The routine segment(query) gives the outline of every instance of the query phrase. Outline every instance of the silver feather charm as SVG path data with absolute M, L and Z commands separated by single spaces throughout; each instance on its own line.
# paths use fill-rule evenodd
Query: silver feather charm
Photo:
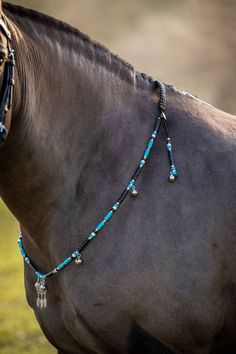
M 40 309 L 45 309 L 47 306 L 47 289 L 45 283 L 46 283 L 45 279 L 41 278 L 38 278 L 36 283 L 35 286 L 37 293 L 37 307 Z

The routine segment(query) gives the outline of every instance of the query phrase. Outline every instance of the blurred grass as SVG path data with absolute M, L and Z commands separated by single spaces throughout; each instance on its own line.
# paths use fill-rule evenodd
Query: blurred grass
M 52 354 L 56 353 L 55 349 L 48 343 L 41 331 L 34 317 L 33 312 L 27 304 L 25 296 L 23 280 L 23 265 L 21 256 L 20 256 L 17 244 L 17 237 L 20 229 L 17 224 L 0 199 L 0 288 L 0 354 Z

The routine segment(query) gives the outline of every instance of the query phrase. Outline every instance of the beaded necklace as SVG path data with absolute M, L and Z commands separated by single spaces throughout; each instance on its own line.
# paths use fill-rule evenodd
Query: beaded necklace
M 29 257 L 28 257 L 24 248 L 22 235 L 21 233 L 18 242 L 19 248 L 25 262 L 29 265 L 36 275 L 37 279 L 35 286 L 37 294 L 37 308 L 43 309 L 47 307 L 47 293 L 46 280 L 65 268 L 69 264 L 74 261 L 76 265 L 82 265 L 82 260 L 81 253 L 84 249 L 104 227 L 118 209 L 128 194 L 130 193 L 132 197 L 136 197 L 138 193 L 135 184 L 142 171 L 143 168 L 149 156 L 162 122 L 163 122 L 167 139 L 167 150 L 170 164 L 169 181 L 174 182 L 177 176 L 177 171 L 175 165 L 171 141 L 168 131 L 167 124 L 167 119 L 165 114 L 166 102 L 166 90 L 164 85 L 160 81 L 155 81 L 155 85 L 160 91 L 160 95 L 159 106 L 160 112 L 156 119 L 152 133 L 146 149 L 131 179 L 122 193 L 109 212 L 105 216 L 102 221 L 98 224 L 88 236 L 86 236 L 79 246 L 69 257 L 65 259 L 51 271 L 45 274 L 43 274 L 36 269 Z

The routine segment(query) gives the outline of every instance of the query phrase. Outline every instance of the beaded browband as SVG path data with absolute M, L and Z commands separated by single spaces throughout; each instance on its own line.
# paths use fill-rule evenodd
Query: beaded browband
M 46 308 L 47 302 L 46 293 L 47 295 L 46 281 L 48 278 L 56 274 L 63 269 L 74 260 L 77 265 L 82 264 L 81 253 L 84 249 L 91 241 L 104 227 L 118 209 L 128 194 L 130 193 L 132 197 L 136 197 L 138 193 L 135 184 L 148 158 L 153 145 L 162 122 L 163 122 L 167 138 L 167 148 L 170 165 L 169 181 L 174 182 L 177 176 L 177 171 L 175 166 L 171 142 L 168 132 L 166 114 L 165 116 L 166 100 L 166 93 L 165 86 L 160 82 L 156 80 L 155 85 L 160 89 L 160 97 L 159 104 L 160 112 L 156 119 L 154 127 L 149 141 L 147 147 L 137 168 L 127 186 L 109 212 L 105 216 L 104 218 L 87 237 L 86 236 L 77 249 L 67 258 L 55 268 L 51 271 L 45 274 L 43 274 L 37 270 L 35 268 L 32 262 L 26 253 L 23 243 L 22 233 L 18 241 L 21 253 L 25 261 L 32 269 L 35 273 L 37 280 L 35 286 L 37 293 L 37 306 L 41 309 Z

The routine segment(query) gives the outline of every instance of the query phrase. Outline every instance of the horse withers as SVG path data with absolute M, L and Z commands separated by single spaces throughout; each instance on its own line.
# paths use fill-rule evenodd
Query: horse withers
M 167 180 L 166 133 L 163 123 L 157 133 L 152 129 L 160 113 L 160 101 L 163 96 L 151 78 L 136 72 L 132 67 L 74 28 L 34 11 L 5 3 L 2 9 L 0 56 L 1 101 L 4 108 L 1 119 L 0 176 L 0 195 L 20 223 L 22 236 L 19 243 L 25 262 L 25 285 L 27 298 L 45 335 L 61 354 L 90 353 L 106 354 L 136 353 L 232 354 L 236 352 L 236 299 L 235 295 L 236 273 L 236 230 L 235 207 L 236 190 L 234 182 L 236 174 L 235 151 L 236 118 L 166 84 L 166 117 L 171 131 L 179 177 L 171 184 Z M 138 163 L 143 169 L 134 183 L 132 178 Z M 134 198 L 129 198 L 128 192 L 115 202 L 123 189 L 129 188 Z

